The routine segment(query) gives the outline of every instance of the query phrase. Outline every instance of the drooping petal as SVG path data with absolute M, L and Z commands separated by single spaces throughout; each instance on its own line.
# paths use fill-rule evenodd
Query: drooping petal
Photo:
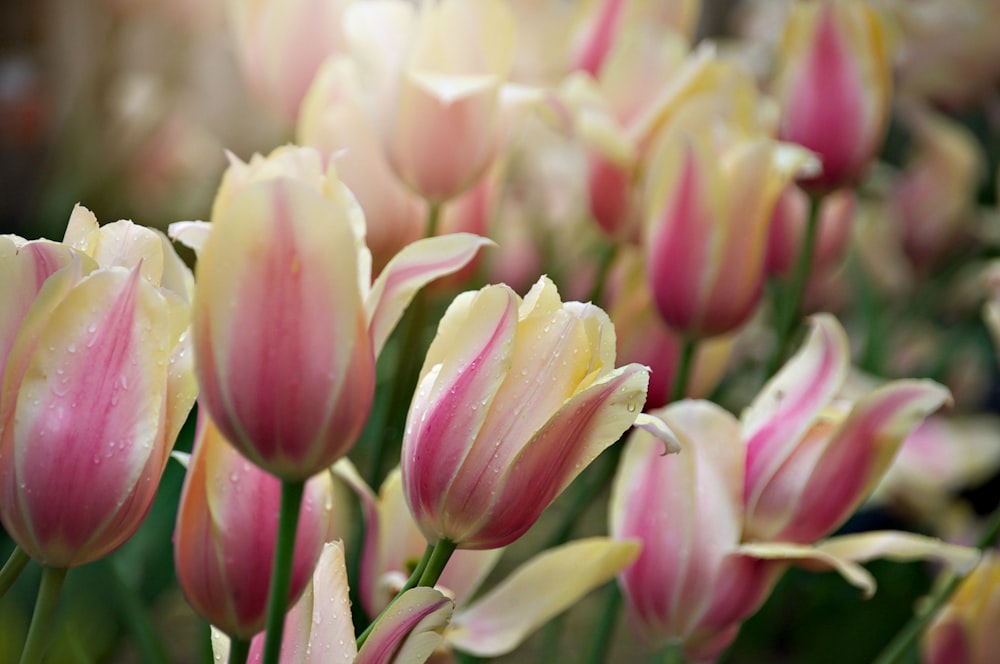
M 458 271 L 473 259 L 481 247 L 496 245 L 490 239 L 466 233 L 458 233 L 450 235 L 422 239 L 407 246 L 389 262 L 374 283 L 365 303 L 374 355 L 378 356 L 385 342 L 414 296 L 426 284 L 438 278 Z
M 632 562 L 639 553 L 639 542 L 617 542 L 603 538 L 591 538 L 573 542 L 543 553 L 517 569 L 498 586 L 471 605 L 458 609 L 445 637 L 450 645 L 480 657 L 496 657 L 511 652 L 529 635 L 550 619 L 578 601 L 585 595 L 614 577 L 622 568 Z

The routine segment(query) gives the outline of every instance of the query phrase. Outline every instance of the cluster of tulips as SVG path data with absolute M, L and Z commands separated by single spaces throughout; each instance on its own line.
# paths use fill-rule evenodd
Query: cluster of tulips
M 1000 619 L 1000 568 L 989 550 L 1000 524 L 984 528 L 979 546 L 899 530 L 835 534 L 877 489 L 885 490 L 898 451 L 954 399 L 948 387 L 927 378 L 876 379 L 853 370 L 849 334 L 833 313 L 806 315 L 843 286 L 843 262 L 864 179 L 882 147 L 892 104 L 892 70 L 902 37 L 887 26 L 891 11 L 857 0 L 821 0 L 788 5 L 772 76 L 763 77 L 726 49 L 691 42 L 701 3 L 631 0 L 583 3 L 458 0 L 230 1 L 230 24 L 249 88 L 295 130 L 295 142 L 245 161 L 232 154 L 206 221 L 177 221 L 166 234 L 125 220 L 101 225 L 86 207 L 75 207 L 61 242 L 0 235 L 0 521 L 16 547 L 0 574 L 2 594 L 32 560 L 43 569 L 34 613 L 21 653 L 22 664 L 43 661 L 67 571 L 109 555 L 136 533 L 149 511 L 168 462 L 186 467 L 172 541 L 176 580 L 192 609 L 210 625 L 215 658 L 233 663 L 422 662 L 435 657 L 497 657 L 514 651 L 539 627 L 615 577 L 629 626 L 648 651 L 686 661 L 716 661 L 791 567 L 834 571 L 869 596 L 876 580 L 861 564 L 876 558 L 936 561 L 951 581 L 884 662 L 904 653 L 930 618 L 937 618 L 924 643 L 926 661 L 985 663 L 1000 650 L 988 623 Z M 911 97 L 902 111 L 928 145 L 926 161 L 892 190 L 892 207 L 910 221 L 899 251 L 929 267 L 955 232 L 937 218 L 964 210 L 979 169 L 958 126 Z M 481 593 L 504 548 L 520 540 L 564 491 L 569 505 L 561 531 L 500 583 Z M 608 487 L 606 535 L 572 539 L 582 513 Z M 533 240 L 532 225 L 567 225 L 550 264 Z M 564 660 L 601 661 L 609 636 L 598 628 L 595 641 Z M 173 448 L 197 402 L 192 453 Z M 739 386 L 726 393 L 726 372 L 742 357 Z M 195 272 L 178 256 L 175 242 L 194 250 Z M 600 252 L 582 249 L 581 237 L 599 238 Z M 465 290 L 482 278 L 506 282 Z

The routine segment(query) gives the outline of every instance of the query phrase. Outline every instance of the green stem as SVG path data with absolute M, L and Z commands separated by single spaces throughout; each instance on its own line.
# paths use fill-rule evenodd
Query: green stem
M 105 558 L 103 561 L 106 568 L 111 590 L 115 598 L 120 618 L 130 632 L 138 649 L 141 661 L 153 664 L 169 664 L 169 657 L 158 633 L 149 620 L 145 606 L 125 582 L 119 569 L 112 559 Z
M 428 203 L 428 212 L 426 220 L 424 237 L 428 238 L 436 236 L 439 229 L 440 218 L 444 203 L 439 202 L 435 203 Z
M 69 568 L 61 568 L 43 567 L 41 583 L 27 637 L 20 659 L 20 664 L 36 664 L 42 661 L 45 650 L 49 642 L 50 633 L 61 590 Z
M 684 664 L 683 651 L 683 646 L 680 644 L 672 644 L 660 651 L 654 656 L 652 661 L 658 664 Z
M 610 586 L 606 592 L 606 598 L 600 621 L 595 632 L 593 640 L 587 656 L 587 664 L 601 664 L 606 661 L 616 626 L 622 599 L 620 590 L 616 583 Z
M 6 562 L 0 572 L 0 597 L 3 597 L 19 576 L 31 558 L 19 547 L 15 546 L 15 548 Z
M 802 299 L 808 279 L 814 252 L 819 222 L 819 213 L 822 201 L 822 195 L 811 195 L 809 212 L 804 240 L 797 259 L 791 279 L 783 293 L 784 299 L 775 303 L 776 312 L 775 321 L 777 344 L 768 367 L 767 377 L 773 376 L 781 365 L 787 353 L 793 337 L 799 317 Z
M 295 541 L 305 480 L 288 481 L 282 480 L 281 503 L 276 544 L 269 590 L 265 641 L 262 664 L 277 664 L 279 658 L 290 586 Z
M 358 651 L 368 638 L 379 620 L 393 603 L 407 591 L 415 587 L 423 573 L 432 555 L 434 548 L 432 545 L 428 545 L 425 549 L 424 553 L 408 579 L 392 599 L 373 621 L 368 625 L 356 641 Z
M 234 637 L 230 637 L 230 648 L 228 664 L 245 664 L 247 661 L 251 644 L 251 640 L 247 639 L 238 639 Z
M 954 593 L 965 577 L 954 573 L 947 583 L 941 587 L 922 611 L 914 615 L 883 650 L 872 664 L 891 664 L 902 661 L 906 653 L 910 650 L 925 628 Z M 1000 505 L 991 517 L 976 546 L 981 550 L 990 547 L 1000 534 Z
M 426 587 L 432 587 L 436 584 L 449 560 L 451 556 L 457 548 L 456 544 L 446 539 L 440 539 L 434 546 L 426 566 L 418 581 L 417 586 Z
M 683 338 L 682 346 L 678 368 L 673 382 L 670 400 L 671 403 L 681 400 L 684 396 L 688 383 L 697 345 L 697 341 L 688 337 Z
M 619 245 L 614 244 L 603 248 L 599 260 L 597 272 L 590 292 L 588 295 L 587 301 L 600 306 L 606 286 L 608 275 L 618 253 Z

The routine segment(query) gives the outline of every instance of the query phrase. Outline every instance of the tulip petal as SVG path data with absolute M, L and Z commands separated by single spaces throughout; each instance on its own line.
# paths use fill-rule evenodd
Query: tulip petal
M 198 254 L 204 246 L 207 241 L 212 228 L 210 223 L 203 221 L 180 221 L 169 224 L 168 234 L 171 239 L 193 250 Z
M 597 383 L 570 399 L 527 443 L 507 467 L 495 466 L 504 474 L 499 484 L 502 488 L 492 499 L 491 507 L 483 512 L 483 525 L 473 529 L 479 533 L 477 541 L 463 543 L 469 548 L 490 548 L 509 544 L 525 532 L 554 498 L 559 495 L 572 480 L 603 451 L 619 439 L 635 420 L 642 407 L 648 382 L 648 369 L 634 364 L 614 370 Z
M 907 532 L 895 531 L 877 531 L 833 537 L 816 545 L 817 549 L 833 556 L 857 562 L 866 562 L 877 558 L 903 562 L 919 560 L 931 560 L 947 565 L 960 574 L 967 574 L 977 565 L 981 557 L 981 552 L 976 548 L 957 545 L 945 542 L 940 539 Z
M 451 646 L 480 657 L 496 657 L 511 652 L 528 636 L 550 619 L 570 607 L 588 593 L 611 579 L 624 567 L 633 561 L 639 552 L 639 543 L 634 541 L 618 542 L 604 538 L 591 538 L 581 540 L 544 552 L 517 569 L 498 586 L 472 605 L 458 610 L 446 634 L 446 640 Z
M 869 572 L 853 561 L 832 554 L 811 546 L 781 542 L 754 542 L 741 545 L 737 551 L 741 554 L 760 559 L 782 561 L 798 564 L 809 569 L 829 569 L 837 572 L 849 583 L 862 590 L 866 598 L 870 598 L 876 590 L 876 581 Z
M 375 494 L 360 475 L 351 461 L 346 457 L 337 461 L 332 468 L 334 475 L 342 480 L 352 489 L 359 500 L 364 521 L 364 536 L 359 573 L 359 594 L 363 608 L 369 617 L 376 617 L 382 606 L 376 597 L 378 578 L 382 565 L 379 543 L 383 526 L 381 521 Z
M 22 489 L 5 499 L 30 528 L 38 551 L 31 554 L 44 563 L 55 566 L 77 565 L 104 555 L 129 538 L 145 514 L 137 515 L 123 503 L 147 505 L 167 457 L 160 431 L 169 350 L 166 311 L 161 293 L 139 277 L 139 271 L 113 268 L 92 273 L 76 286 L 55 306 L 39 333 L 18 390 L 14 422 L 9 434 L 16 441 L 31 441 L 31 445 L 14 444 L 14 472 Z M 23 500 L 21 493 L 47 496 L 45 500 Z M 102 541 L 98 551 L 87 550 L 91 541 Z M 54 481 L 60 482 L 61 491 L 51 491 Z
M 496 246 L 492 240 L 467 233 L 459 233 L 450 235 L 422 239 L 407 246 L 389 262 L 374 283 L 366 302 L 369 330 L 374 352 L 377 357 L 389 335 L 420 288 L 438 278 L 458 271 L 472 260 L 482 246 Z
M 793 519 L 782 526 L 777 539 L 801 542 L 815 541 L 827 534 L 846 519 L 873 490 L 887 469 L 906 436 L 928 415 L 950 400 L 950 394 L 946 388 L 931 381 L 899 380 L 875 390 L 857 404 L 817 456 L 811 459 L 809 454 L 798 454 L 776 474 L 758 506 L 766 512 L 775 509 L 774 503 L 791 494 L 785 485 L 805 487 L 799 491 Z
M 305 627 L 304 631 L 309 635 L 307 642 L 303 644 L 300 638 L 298 651 L 304 664 L 324 664 L 331 661 L 337 653 L 343 661 L 348 661 L 357 654 L 351 611 L 343 542 L 337 541 L 326 543 L 318 561 L 307 593 L 291 611 L 303 611 L 301 622 Z
M 430 588 L 418 587 L 410 590 L 397 600 L 379 620 L 358 655 L 355 664 L 419 664 L 426 661 L 443 639 L 443 633 L 452 615 L 454 603 L 438 591 Z
M 759 395 L 743 413 L 743 437 L 747 445 L 747 472 L 745 490 L 745 502 L 748 514 L 752 512 L 762 493 L 785 462 L 792 454 L 821 411 L 834 397 L 840 389 L 849 369 L 849 349 L 846 334 L 836 319 L 829 315 L 823 314 L 812 317 L 813 328 L 805 344 L 765 386 Z

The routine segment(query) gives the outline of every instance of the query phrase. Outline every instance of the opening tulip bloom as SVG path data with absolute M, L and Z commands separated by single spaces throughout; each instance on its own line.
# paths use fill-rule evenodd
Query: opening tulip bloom
M 427 354 L 407 420 L 402 449 L 402 480 L 409 508 L 428 541 L 448 540 L 461 548 L 484 549 L 506 546 L 528 530 L 548 504 L 595 458 L 635 422 L 655 429 L 667 440 L 670 434 L 659 421 L 642 414 L 649 376 L 647 367 L 635 364 L 615 369 L 615 331 L 606 314 L 596 306 L 576 302 L 562 303 L 553 283 L 543 276 L 522 300 L 504 284 L 458 295 L 445 314 Z
M 338 178 L 331 162 L 327 167 L 313 149 L 286 147 L 246 164 L 234 158 L 213 205 L 213 224 L 175 223 L 170 232 L 200 251 L 192 328 L 203 402 L 228 441 L 253 462 L 285 480 L 308 479 L 350 450 L 367 419 L 373 396 L 376 356 L 413 295 L 426 283 L 463 267 L 488 240 L 467 234 L 453 234 L 412 243 L 390 261 L 373 285 L 371 281 L 371 256 L 364 242 L 364 218 L 353 196 Z
M 149 511 L 172 445 L 193 403 L 196 392 L 187 336 L 189 319 L 182 271 L 186 270 L 161 234 L 121 221 L 98 230 L 95 218 L 83 208 L 76 208 L 67 233 L 67 242 L 80 249 L 46 242 L 23 243 L 19 238 L 0 237 L 0 281 L 15 288 L 0 304 L 0 348 L 2 352 L 3 388 L 0 397 L 0 517 L 7 532 L 28 555 L 47 567 L 64 568 L 83 564 L 107 555 L 133 535 Z M 176 281 L 181 291 L 169 289 Z
M 805 345 L 764 388 L 743 415 L 743 434 L 747 447 L 747 472 L 744 494 L 747 516 L 746 532 L 750 538 L 798 543 L 811 543 L 831 532 L 845 520 L 875 488 L 905 438 L 926 417 L 951 399 L 947 389 L 933 381 L 896 380 L 871 392 L 853 404 L 838 398 L 850 366 L 849 348 L 846 333 L 833 316 L 818 315 L 812 319 L 813 329 Z

